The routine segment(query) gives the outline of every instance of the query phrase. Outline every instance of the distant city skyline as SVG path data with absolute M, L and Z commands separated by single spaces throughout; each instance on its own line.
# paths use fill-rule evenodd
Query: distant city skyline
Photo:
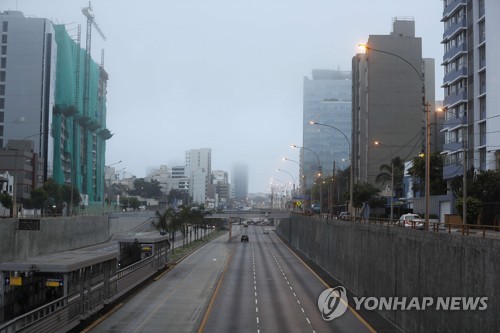
M 184 151 L 198 147 L 211 147 L 214 169 L 229 170 L 234 162 L 243 161 L 249 165 L 249 192 L 268 192 L 270 178 L 279 176 L 275 170 L 282 167 L 298 177 L 298 165 L 283 163 L 283 156 L 299 161 L 299 151 L 289 149 L 290 145 L 302 142 L 303 78 L 316 69 L 351 70 L 351 59 L 358 51 L 357 44 L 367 41 L 369 34 L 386 34 L 394 17 L 414 17 L 416 24 L 416 35 L 422 37 L 423 57 L 436 58 L 436 73 L 441 73 L 443 24 L 441 20 L 443 8 L 442 1 L 432 0 L 405 2 L 397 0 L 345 2 L 341 4 L 325 0 L 312 2 L 254 1 L 247 3 L 237 3 L 227 0 L 212 2 L 153 2 L 144 7 L 128 6 L 117 0 L 91 2 L 96 22 L 106 37 L 105 42 L 94 28 L 92 34 L 92 55 L 96 62 L 101 63 L 101 50 L 104 49 L 104 67 L 109 75 L 107 91 L 107 125 L 114 137 L 107 141 L 105 165 L 121 161 L 127 172 L 144 178 L 148 170 L 163 164 L 182 165 Z M 44 0 L 2 0 L 2 10 L 19 10 L 29 17 L 47 18 L 57 23 L 65 23 L 70 35 L 76 39 L 78 24 L 82 29 L 82 45 L 85 46 L 86 20 L 81 8 L 88 6 L 88 1 Z M 442 99 L 442 74 L 436 74 L 436 97 Z M 354 18 L 346 13 L 357 13 Z

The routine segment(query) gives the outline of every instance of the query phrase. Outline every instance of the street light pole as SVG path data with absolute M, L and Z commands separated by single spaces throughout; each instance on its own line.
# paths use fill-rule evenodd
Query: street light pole
M 422 85 L 422 111 L 426 114 L 425 118 L 426 126 L 425 130 L 426 134 L 425 155 L 425 212 L 425 227 L 427 231 L 429 227 L 430 201 L 430 114 L 429 105 L 426 101 L 425 90 L 425 80 L 422 74 L 406 59 L 396 54 L 386 51 L 372 48 L 366 44 L 357 44 L 367 50 L 368 50 L 390 55 L 397 58 L 401 60 L 411 67 L 421 81 Z
M 106 178 L 106 170 L 112 166 L 119 164 L 123 161 L 121 159 L 120 161 L 113 163 L 107 166 L 105 166 L 104 172 L 103 177 L 104 175 L 104 186 L 105 188 Z M 103 210 L 105 205 L 105 200 L 104 198 L 105 192 L 103 188 L 103 204 L 102 202 Z M 109 199 L 109 188 L 108 190 L 108 201 Z
M 279 168 L 276 170 L 279 171 L 289 174 L 292 179 L 292 197 L 295 190 L 295 179 L 291 173 L 285 170 L 283 170 Z
M 394 157 L 393 152 L 391 147 L 378 141 L 375 141 L 374 144 L 377 145 L 387 148 L 390 150 L 391 158 L 391 162 L 390 166 L 391 168 L 391 188 L 390 207 L 390 222 L 392 225 L 393 217 L 393 206 L 394 186 L 394 164 L 393 159 Z
M 295 160 L 287 158 L 288 157 L 283 157 L 283 160 L 286 161 L 290 161 L 296 163 L 299 167 L 299 178 L 300 178 L 301 169 L 303 174 L 303 168 L 302 164 Z M 302 191 L 303 186 L 302 185 L 303 182 L 299 179 L 299 187 Z
M 349 178 L 350 176 L 349 185 L 349 208 L 348 206 L 349 213 L 351 217 L 354 216 L 353 211 L 353 194 L 354 180 L 352 153 L 352 148 L 350 140 L 348 138 L 345 133 L 336 127 L 331 125 L 310 121 L 309 123 L 313 125 L 325 126 L 333 129 L 341 133 L 347 141 L 349 149 L 350 171 L 350 173 Z
M 318 164 L 318 178 L 321 178 L 322 174 L 322 171 L 320 159 L 317 153 L 311 149 L 306 147 L 296 146 L 298 145 L 293 145 L 290 147 L 295 148 L 299 148 L 307 150 L 313 153 L 315 156 L 317 160 Z M 320 216 L 322 213 L 322 179 L 320 179 Z

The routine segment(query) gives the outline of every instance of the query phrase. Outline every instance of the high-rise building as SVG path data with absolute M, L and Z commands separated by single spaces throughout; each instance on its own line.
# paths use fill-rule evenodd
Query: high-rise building
M 202 148 L 200 149 L 195 149 L 187 151 L 186 150 L 185 157 L 186 174 L 190 180 L 189 190 L 191 199 L 193 204 L 205 204 L 207 196 L 208 185 L 210 184 L 211 172 L 211 148 Z
M 212 174 L 212 182 L 209 187 L 208 196 L 212 203 L 213 201 L 213 208 L 219 208 L 224 207 L 230 198 L 231 187 L 228 180 L 228 172 L 221 170 L 214 170 Z
M 5 148 L 9 140 L 23 140 L 30 141 L 33 149 L 31 153 L 35 153 L 39 157 L 44 160 L 44 167 L 42 172 L 43 180 L 53 176 L 53 142 L 51 134 L 52 110 L 55 104 L 57 46 L 55 40 L 55 31 L 50 21 L 42 18 L 25 18 L 22 12 L 14 11 L 0 12 L 1 30 L 0 80 L 0 146 Z
M 390 165 L 393 158 L 400 157 L 403 161 L 410 160 L 423 151 L 425 136 L 425 113 L 423 107 L 423 88 L 425 88 L 425 100 L 429 105 L 429 109 L 433 115 L 435 95 L 433 59 L 422 59 L 421 38 L 415 36 L 415 24 L 413 20 L 396 18 L 393 22 L 393 32 L 388 35 L 370 35 L 367 43 L 369 47 L 364 54 L 357 54 L 353 59 L 353 80 L 352 131 L 354 183 L 365 182 L 381 187 L 375 180 L 382 165 Z M 381 145 L 375 146 L 374 141 L 379 141 Z
M 500 110 L 498 106 L 497 95 L 500 91 L 500 61 L 500 39 L 495 37 L 500 28 L 500 1 L 477 0 L 473 1 L 461 0 L 449 0 L 444 2 L 443 14 L 444 30 L 442 43 L 445 50 L 443 57 L 444 75 L 443 81 L 444 95 L 443 107 L 445 111 L 445 119 L 444 128 L 445 140 L 443 151 L 445 158 L 443 177 L 449 180 L 456 176 L 463 175 L 464 170 L 473 167 L 477 170 L 500 170 Z
M 350 143 L 345 139 L 350 137 L 351 129 L 351 113 L 352 79 L 351 72 L 334 70 L 313 70 L 311 79 L 304 77 L 303 112 L 303 143 L 300 154 L 300 173 L 299 177 L 301 181 L 300 187 L 304 190 L 310 189 L 320 174 L 324 177 L 333 174 L 334 162 L 336 169 L 346 169 L 350 164 Z M 318 123 L 318 125 L 311 125 L 311 121 Z
M 105 141 L 112 136 L 106 125 L 106 95 L 107 75 L 102 66 L 95 63 L 80 46 L 79 36 L 76 41 L 71 38 L 63 25 L 55 25 L 45 19 L 24 17 L 23 13 L 16 11 L 8 11 L 0 13 L 1 29 L 0 82 L 0 143 L 4 148 L 8 140 L 25 140 L 33 142 L 33 150 L 45 164 L 42 172 L 44 181 L 52 177 L 57 183 L 71 185 L 78 189 L 86 203 L 102 202 L 104 198 Z
M 248 183 L 249 179 L 248 170 L 248 166 L 242 163 L 238 163 L 233 165 L 232 170 L 231 177 L 231 183 L 234 189 L 234 199 L 236 202 L 236 204 L 246 204 L 248 196 Z

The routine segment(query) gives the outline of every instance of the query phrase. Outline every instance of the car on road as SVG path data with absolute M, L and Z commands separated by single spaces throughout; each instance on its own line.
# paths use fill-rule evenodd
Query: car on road
M 403 214 L 399 219 L 396 224 L 397 226 L 401 227 L 414 228 L 419 230 L 423 230 L 424 228 L 424 222 L 420 216 L 421 215 L 410 213 L 406 214 Z
M 263 234 L 269 234 L 269 229 L 268 228 L 264 228 L 263 230 Z
M 249 238 L 248 235 L 242 235 L 241 238 L 241 242 L 249 242 Z
M 348 212 L 341 212 L 339 215 L 339 219 L 344 220 L 349 220 L 350 218 L 350 213 Z

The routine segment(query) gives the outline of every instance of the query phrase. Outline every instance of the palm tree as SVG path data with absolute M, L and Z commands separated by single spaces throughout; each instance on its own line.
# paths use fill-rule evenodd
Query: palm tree
M 172 235 L 172 242 L 171 244 L 172 248 L 172 252 L 174 252 L 175 233 L 177 229 L 177 226 L 175 222 L 174 216 L 174 212 L 172 208 L 169 208 L 161 213 L 158 211 L 156 211 L 156 215 L 159 221 L 153 223 L 154 227 L 163 235 L 167 232 Z
M 391 189 L 396 196 L 399 197 L 403 196 L 403 187 L 404 167 L 404 163 L 399 156 L 392 158 L 392 162 L 394 181 L 394 189 Z M 391 182 L 392 176 L 391 169 L 391 165 L 384 164 L 380 166 L 380 173 L 376 177 L 375 182 L 384 184 L 387 182 Z

